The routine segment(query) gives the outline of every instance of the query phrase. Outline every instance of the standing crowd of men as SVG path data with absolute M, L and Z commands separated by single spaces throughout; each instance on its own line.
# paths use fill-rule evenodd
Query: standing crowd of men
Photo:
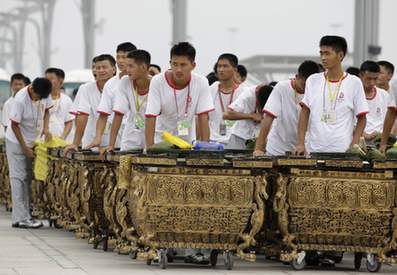
M 299 65 L 295 77 L 271 84 L 249 87 L 244 83 L 247 73 L 235 54 L 225 53 L 220 55 L 211 74 L 206 77 L 194 73 L 196 50 L 189 42 L 182 42 L 172 46 L 170 53 L 170 68 L 162 73 L 160 67 L 151 63 L 151 56 L 148 51 L 136 48 L 130 41 L 117 46 L 115 59 L 111 54 L 100 54 L 93 59 L 92 69 L 95 80 L 81 85 L 74 101 L 62 92 L 65 73 L 60 68 L 48 68 L 42 77 L 35 78 L 32 83 L 22 74 L 14 74 L 11 79 L 12 97 L 4 104 L 2 122 L 6 130 L 6 148 L 12 192 L 12 227 L 39 228 L 43 223 L 32 218 L 30 208 L 30 188 L 35 141 L 41 138 L 48 141 L 55 136 L 70 142 L 64 152 L 95 148 L 102 154 L 119 148 L 123 150 L 146 149 L 162 141 L 162 133 L 166 131 L 189 142 L 196 140 L 219 142 L 227 149 L 245 150 L 248 144 L 254 144 L 254 156 L 281 156 L 289 152 L 301 155 L 308 155 L 315 152 L 344 152 L 364 139 L 369 143 L 380 138 L 380 150 L 385 151 L 388 138 L 393 131 L 397 110 L 397 80 L 391 81 L 395 69 L 389 61 L 364 61 L 359 69 L 349 68 L 350 74 L 342 69 L 342 64 L 347 52 L 346 39 L 338 36 L 323 36 L 319 42 L 321 64 L 308 60 Z

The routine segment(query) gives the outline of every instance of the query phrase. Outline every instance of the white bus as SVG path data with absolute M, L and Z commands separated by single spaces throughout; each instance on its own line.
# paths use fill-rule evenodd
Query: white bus
M 94 80 L 94 78 L 91 70 L 89 69 L 83 69 L 81 70 L 74 70 L 66 72 L 65 71 L 65 76 L 64 85 L 63 85 L 65 93 L 73 99 L 74 99 L 75 94 L 80 86 L 82 84 L 86 83 L 86 82 Z

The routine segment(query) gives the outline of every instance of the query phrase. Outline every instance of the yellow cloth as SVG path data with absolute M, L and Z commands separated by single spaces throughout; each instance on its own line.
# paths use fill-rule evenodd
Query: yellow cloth
M 162 137 L 163 140 L 168 142 L 174 145 L 175 145 L 181 149 L 191 149 L 193 146 L 184 140 L 176 136 L 174 136 L 168 132 L 164 131 Z
M 45 181 L 48 173 L 48 160 L 50 157 L 48 156 L 47 149 L 50 148 L 64 147 L 69 144 L 69 143 L 57 137 L 53 137 L 51 141 L 50 142 L 46 142 L 39 140 L 38 139 L 35 143 L 35 152 L 34 171 L 34 175 L 36 180 Z

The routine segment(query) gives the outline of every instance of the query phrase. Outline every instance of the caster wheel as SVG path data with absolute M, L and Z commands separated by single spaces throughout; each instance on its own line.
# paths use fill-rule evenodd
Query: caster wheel
M 367 270 L 370 272 L 377 272 L 379 271 L 381 267 L 381 263 L 378 261 L 378 257 L 372 253 L 367 255 Z
M 355 253 L 354 256 L 354 264 L 355 270 L 358 270 L 356 271 L 360 270 L 361 266 L 362 259 L 363 257 L 363 253 L 359 252 L 357 253 Z
M 135 260 L 137 257 L 137 252 L 138 251 L 134 250 L 130 252 L 129 255 L 131 259 Z
M 166 250 L 161 249 L 159 252 L 159 264 L 161 269 L 166 269 L 168 264 L 168 261 L 167 254 Z
M 294 259 L 291 263 L 291 267 L 292 266 L 294 270 L 302 270 L 306 267 L 306 263 L 305 259 L 306 253 L 303 251 L 298 254 L 298 258 Z
M 93 249 L 97 249 L 98 248 L 98 244 L 99 244 L 97 240 L 94 240 L 93 243 Z
M 227 270 L 232 270 L 233 268 L 234 262 L 232 253 L 230 251 L 226 251 L 225 253 L 224 251 L 224 263 Z
M 211 250 L 210 259 L 210 263 L 212 267 L 215 267 L 217 264 L 218 256 L 218 252 L 219 254 L 218 250 Z
M 149 259 L 146 261 L 146 265 L 150 266 L 152 263 L 152 261 L 153 260 Z
M 343 253 L 337 253 L 336 257 L 335 255 L 334 258 L 335 264 L 338 264 L 342 262 L 343 258 Z

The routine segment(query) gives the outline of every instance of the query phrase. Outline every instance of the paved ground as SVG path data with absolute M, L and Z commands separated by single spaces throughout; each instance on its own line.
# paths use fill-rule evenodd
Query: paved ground
M 132 260 L 127 256 L 121 256 L 111 252 L 104 252 L 100 250 L 95 250 L 84 240 L 76 239 L 72 233 L 63 230 L 46 227 L 37 230 L 13 229 L 10 225 L 10 213 L 4 211 L 4 207 L 0 207 L 0 275 L 63 275 L 70 274 L 83 275 L 90 274 L 95 275 L 154 274 L 237 274 L 251 275 L 256 274 L 314 274 L 359 274 L 352 269 L 352 256 L 347 256 L 342 263 L 335 268 L 309 269 L 297 272 L 292 270 L 290 266 L 259 258 L 256 263 L 249 263 L 235 259 L 235 268 L 231 272 L 224 269 L 222 259 L 219 259 L 217 268 L 189 265 L 182 263 L 169 264 L 168 270 L 161 270 L 157 265 L 147 266 L 144 262 Z M 397 274 L 397 267 L 382 266 L 381 274 Z M 361 273 L 366 272 L 364 261 Z

